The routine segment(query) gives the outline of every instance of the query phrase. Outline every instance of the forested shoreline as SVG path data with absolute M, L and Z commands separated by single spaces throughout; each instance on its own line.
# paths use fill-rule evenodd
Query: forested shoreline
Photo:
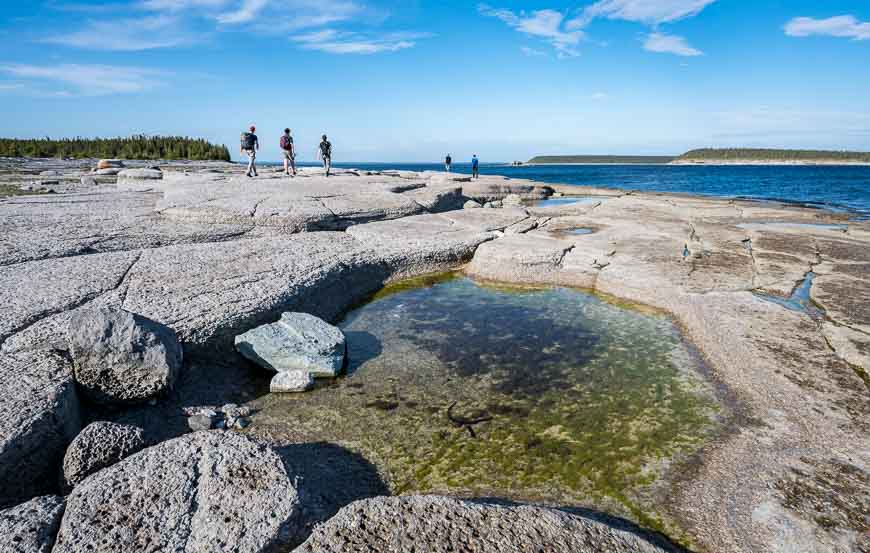
M 204 139 L 176 136 L 157 136 L 135 135 L 130 137 L 108 138 L 71 138 L 53 139 L 49 138 L 33 139 L 0 138 L 0 157 L 84 158 L 110 158 L 152 160 L 197 160 L 231 161 L 229 149 L 224 145 L 213 144 Z
M 796 162 L 865 162 L 870 163 L 870 152 L 811 150 L 783 149 L 761 149 L 739 148 L 721 149 L 705 148 L 692 150 L 678 157 L 675 161 L 759 161 Z

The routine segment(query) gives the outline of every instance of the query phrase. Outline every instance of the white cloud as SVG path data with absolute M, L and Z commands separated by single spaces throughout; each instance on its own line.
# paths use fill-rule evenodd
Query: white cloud
M 546 54 L 539 50 L 524 46 L 520 50 L 527 56 L 533 57 L 538 56 L 545 56 Z
M 485 4 L 480 4 L 477 9 L 482 15 L 497 18 L 518 31 L 528 35 L 546 40 L 550 43 L 561 57 L 571 57 L 578 56 L 579 52 L 576 47 L 584 37 L 584 32 L 580 30 L 570 30 L 565 27 L 565 15 L 558 11 L 549 9 L 533 11 L 529 14 L 522 12 L 516 13 L 507 9 L 497 9 Z
M 808 17 L 797 17 L 788 22 L 785 28 L 785 33 L 790 36 L 797 37 L 806 37 L 814 35 L 851 38 L 858 40 L 870 40 L 870 22 L 862 22 L 852 15 L 843 15 L 822 19 L 816 19 Z
M 609 97 L 607 93 L 602 92 L 598 92 L 591 95 L 590 99 L 597 101 L 602 101 L 608 98 Z
M 84 96 L 97 96 L 122 93 L 134 93 L 149 90 L 161 85 L 159 78 L 166 73 L 142 68 L 118 66 L 66 64 L 46 66 L 19 64 L 0 65 L 0 72 L 17 78 L 35 82 L 48 82 L 63 85 L 72 88 L 53 92 L 52 95 L 69 96 L 77 95 Z
M 138 51 L 179 46 L 198 42 L 201 38 L 184 27 L 180 18 L 168 15 L 157 15 L 146 17 L 91 21 L 81 30 L 46 38 L 43 42 L 86 49 L 116 51 Z
M 354 32 L 345 32 L 332 29 L 326 29 L 294 36 L 290 38 L 305 49 L 325 52 L 335 54 L 374 54 L 384 52 L 393 52 L 414 47 L 417 39 L 426 38 L 432 35 L 424 33 L 396 33 L 379 36 L 371 36 Z
M 585 9 L 581 18 L 572 21 L 571 26 L 577 26 L 596 18 L 601 17 L 631 21 L 654 25 L 671 22 L 697 15 L 705 8 L 717 0 L 601 0 Z
M 222 7 L 228 4 L 229 0 L 144 0 L 139 4 L 143 9 L 155 11 L 169 11 L 174 12 L 197 8 L 217 8 Z
M 662 53 L 669 53 L 684 56 L 698 56 L 703 55 L 703 52 L 690 46 L 684 38 L 679 36 L 666 34 L 658 32 L 654 32 L 649 34 L 644 42 L 644 49 L 651 52 Z
M 235 11 L 224 13 L 217 16 L 217 21 L 223 24 L 237 24 L 249 22 L 256 18 L 265 7 L 269 4 L 269 0 L 244 0 Z

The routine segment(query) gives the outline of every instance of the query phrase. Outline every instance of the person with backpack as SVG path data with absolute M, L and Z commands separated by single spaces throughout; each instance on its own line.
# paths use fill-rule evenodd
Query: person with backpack
M 290 129 L 286 128 L 280 139 L 279 146 L 283 152 L 284 160 L 284 172 L 286 176 L 291 176 L 289 168 L 292 168 L 292 176 L 296 176 L 297 174 L 295 163 L 295 149 L 293 140 Z
M 255 133 L 256 129 L 255 125 L 251 125 L 248 132 L 243 133 L 241 136 L 240 153 L 248 155 L 249 161 L 246 176 L 250 178 L 258 175 L 257 174 L 255 162 L 256 158 L 256 152 L 259 148 L 258 138 Z
M 475 153 L 472 159 L 471 163 L 472 173 L 472 178 L 477 179 L 479 179 L 479 160 Z
M 325 170 L 325 174 L 328 178 L 331 168 L 332 147 L 331 143 L 327 140 L 327 135 L 324 134 L 322 137 L 322 141 L 319 146 L 318 155 L 322 160 Z
M 445 159 L 445 163 L 446 171 L 448 174 L 451 170 L 452 162 L 452 156 L 448 153 Z

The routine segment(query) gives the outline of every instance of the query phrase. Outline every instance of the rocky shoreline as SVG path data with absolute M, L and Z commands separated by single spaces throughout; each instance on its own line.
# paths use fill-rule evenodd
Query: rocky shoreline
M 246 180 L 240 166 L 220 163 L 142 163 L 96 179 L 90 161 L 0 160 L 0 183 L 36 194 L 0 199 L 0 293 L 5 312 L 0 324 L 0 407 L 0 493 L 2 534 L 21 537 L 9 551 L 219 550 L 270 551 L 300 546 L 301 551 L 359 550 L 406 551 L 412 542 L 429 550 L 525 550 L 535 546 L 561 551 L 677 551 L 675 546 L 627 522 L 591 513 L 461 502 L 439 498 L 365 499 L 388 494 L 369 462 L 335 443 L 282 443 L 257 426 L 189 433 L 191 416 L 246 408 L 258 377 L 232 350 L 235 337 L 295 310 L 330 321 L 390 282 L 456 268 L 475 278 L 512 284 L 581 287 L 668 312 L 706 359 L 714 378 L 738 407 L 732 429 L 703 449 L 687 472 L 671 479 L 669 516 L 681 541 L 695 551 L 869 551 L 870 533 L 865 513 L 870 502 L 867 371 L 870 361 L 870 225 L 839 214 L 782 204 L 549 185 L 488 175 L 477 181 L 442 173 L 342 171 L 328 180 L 310 168 L 291 181 L 277 172 Z M 93 400 L 71 349 L 84 316 L 96 309 L 123 310 L 172 330 L 184 348 L 183 366 L 162 392 L 107 406 Z M 63 457 L 83 430 L 103 421 L 133 429 L 99 429 L 121 440 L 104 467 L 72 484 L 72 494 L 62 496 Z M 813 311 L 785 306 L 770 299 L 790 297 L 811 272 Z M 466 528 L 438 522 L 421 535 L 409 530 L 432 516 L 470 520 Z M 503 549 L 494 519 L 521 529 L 513 546 Z M 577 202 L 535 202 L 556 196 Z M 405 520 L 401 537 L 392 525 Z

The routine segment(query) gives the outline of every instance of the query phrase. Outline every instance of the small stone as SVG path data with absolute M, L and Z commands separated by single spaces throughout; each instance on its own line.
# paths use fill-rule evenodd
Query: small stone
M 463 209 L 476 209 L 483 208 L 481 204 L 473 200 L 469 200 L 463 205 Z
M 250 420 L 246 418 L 239 418 L 236 422 L 234 426 L 238 429 L 243 429 L 250 425 Z
M 217 420 L 217 415 L 198 414 L 187 418 L 188 426 L 193 432 L 209 430 L 215 428 Z
M 314 379 L 311 374 L 303 370 L 294 370 L 292 371 L 284 371 L 277 374 L 272 380 L 270 384 L 270 393 L 298 393 L 310 390 L 314 385 Z

